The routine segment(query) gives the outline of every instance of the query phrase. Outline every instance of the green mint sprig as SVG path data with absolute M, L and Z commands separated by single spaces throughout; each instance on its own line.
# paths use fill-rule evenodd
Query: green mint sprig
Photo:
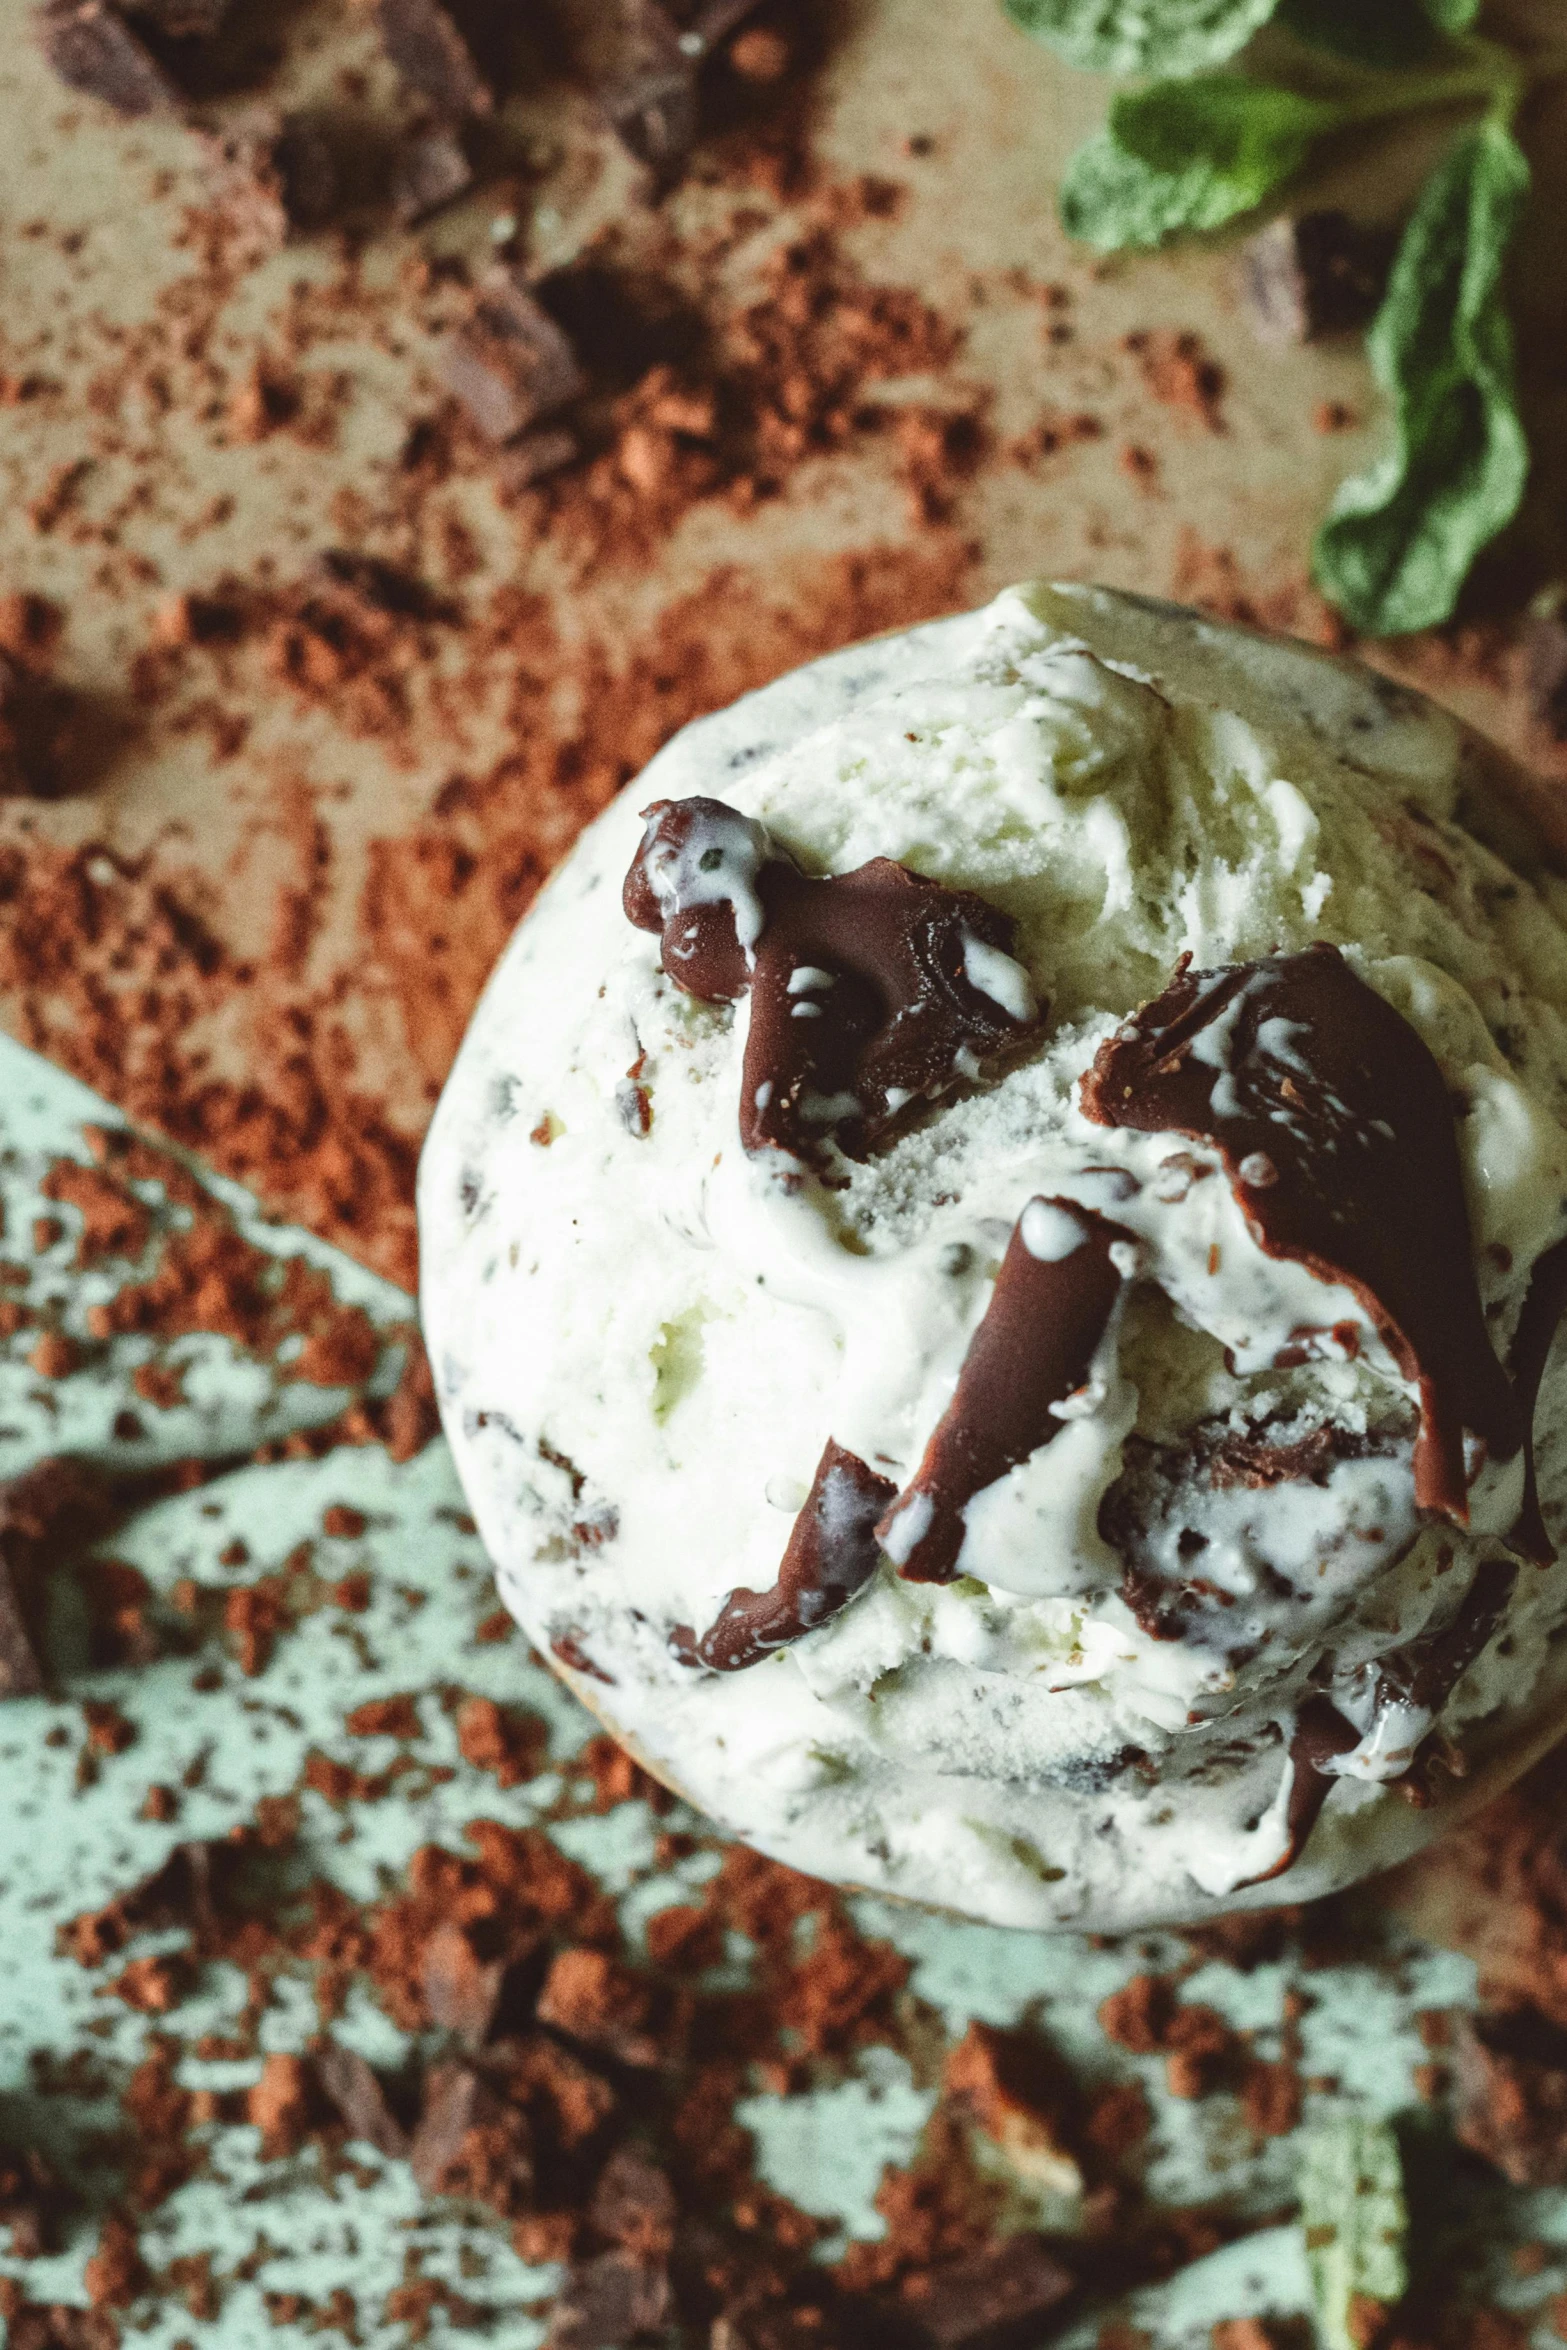
M 1481 116 L 1432 172 L 1408 222 L 1367 347 L 1374 375 L 1391 408 L 1392 446 L 1363 474 L 1343 484 L 1313 544 L 1313 574 L 1321 590 L 1362 634 L 1397 635 L 1447 621 L 1475 558 L 1519 510 L 1530 460 L 1517 400 L 1503 267 L 1529 194 L 1529 168 L 1510 127 L 1530 80 L 1567 69 L 1567 59 L 1525 61 L 1471 31 L 1480 0 L 1011 0 L 1004 0 L 1013 19 L 1079 66 L 1158 77 L 1113 98 L 1106 127 L 1071 158 L 1058 195 L 1068 233 L 1104 251 L 1155 247 L 1182 233 L 1210 233 L 1260 209 L 1299 176 L 1323 141 L 1381 120 L 1462 107 Z M 1273 18 L 1305 53 L 1304 72 L 1290 79 L 1216 70 Z

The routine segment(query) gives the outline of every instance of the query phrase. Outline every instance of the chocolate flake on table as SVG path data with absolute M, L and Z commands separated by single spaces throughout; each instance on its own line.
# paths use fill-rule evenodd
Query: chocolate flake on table
M 622 2350 L 622 2346 L 655 2336 L 664 2337 L 673 2311 L 669 2274 L 664 2264 L 617 2248 L 572 2266 L 552 2315 L 544 2350 Z
M 84 1464 L 65 1456 L 46 1460 L 0 1486 L 0 1700 L 39 1693 L 46 1684 L 39 1653 L 46 1609 L 46 1589 L 53 1569 L 68 1555 L 108 1530 L 117 1515 L 107 1491 Z
M 1537 1564 L 1550 1564 L 1556 1553 L 1543 1518 L 1537 1484 L 1533 1430 L 1540 1385 L 1557 1331 L 1567 1307 L 1567 1238 L 1546 1249 L 1536 1261 L 1509 1355 L 1509 1368 L 1523 1421 L 1525 1489 L 1519 1517 L 1510 1537 L 1512 1545 Z
M 928 1443 L 918 1471 L 876 1531 L 904 1579 L 941 1583 L 954 1579 L 965 1535 L 965 1510 L 972 1499 L 1053 1439 L 1063 1424 L 1053 1409 L 1083 1387 L 1121 1294 L 1123 1277 L 1110 1252 L 1132 1235 L 1072 1200 L 1036 1198 L 1025 1208 L 1014 1229 L 986 1312 L 971 1339 L 953 1398 Z
M 1102 1046 L 1081 1087 L 1082 1108 L 1097 1123 L 1148 1132 L 1177 1132 L 1217 1147 L 1250 1230 L 1265 1253 L 1303 1263 L 1318 1279 L 1349 1286 L 1367 1309 L 1405 1376 L 1419 1383 L 1420 1421 L 1413 1458 L 1418 1506 L 1466 1525 L 1465 1428 L 1482 1438 L 1495 1458 L 1510 1458 L 1522 1442 L 1520 1416 L 1511 1386 L 1490 1345 L 1477 1285 L 1452 1111 L 1439 1066 L 1411 1024 L 1354 974 L 1337 949 L 1321 943 L 1303 952 L 1195 973 L 1184 958 L 1168 988 Z
M 468 191 L 475 176 L 458 132 L 447 124 L 434 124 L 410 137 L 398 150 L 393 161 L 390 189 L 393 213 L 404 226 L 415 226 Z
M 512 440 L 583 392 L 585 381 L 568 336 L 532 295 L 522 277 L 502 264 L 484 273 L 467 317 L 446 341 L 439 359 L 444 380 L 480 432 L 498 445 Z
M 446 117 L 486 116 L 494 111 L 495 96 L 451 12 L 437 0 L 376 0 L 376 22 L 385 54 L 403 81 L 430 101 Z
M 611 60 L 596 84 L 596 96 L 609 124 L 633 156 L 658 175 L 670 172 L 684 160 L 695 140 L 698 120 L 697 71 L 699 56 L 686 49 L 667 10 L 656 0 L 615 0 L 608 13 L 614 30 Z
M 34 19 L 49 66 L 67 86 L 105 103 L 128 119 L 179 109 L 182 94 L 149 49 L 106 0 L 46 0 Z
M 876 1522 L 897 1491 L 893 1483 L 830 1438 L 781 1560 L 776 1584 L 760 1593 L 743 1587 L 731 1592 L 715 1622 L 699 1639 L 688 1624 L 672 1628 L 670 1647 L 683 1662 L 721 1672 L 741 1670 L 833 1619 L 866 1584 L 878 1564 Z
M 1275 220 L 1247 240 L 1240 255 L 1242 288 L 1257 336 L 1268 343 L 1301 345 L 1327 335 L 1357 331 L 1368 322 L 1382 298 L 1396 241 L 1386 230 L 1362 226 L 1338 209 L 1320 209 Z
M 776 1151 L 818 1162 L 829 1137 L 849 1158 L 863 1158 L 911 1103 L 931 1100 L 959 1078 L 979 1076 L 982 1062 L 1033 1034 L 1041 1017 L 1013 955 L 1015 925 L 980 896 L 914 875 L 888 858 L 876 858 L 846 875 L 811 879 L 774 846 L 764 827 L 717 801 L 699 797 L 651 805 L 643 841 L 625 880 L 623 903 L 629 921 L 661 936 L 663 969 L 684 991 L 709 1002 L 751 998 L 740 1102 L 740 1138 L 747 1152 Z
M 1532 2007 L 1520 2006 L 1459 2018 L 1455 2049 L 1455 2131 L 1460 2142 L 1490 2163 L 1517 2187 L 1558 2187 L 1567 2183 L 1567 2031 Z
M 380 2078 L 362 2055 L 341 2043 L 328 2040 L 314 2054 L 315 2073 L 322 2092 L 343 2121 L 351 2139 L 362 2140 L 391 2158 L 405 2158 L 409 2149 L 408 2133 L 392 2109 Z

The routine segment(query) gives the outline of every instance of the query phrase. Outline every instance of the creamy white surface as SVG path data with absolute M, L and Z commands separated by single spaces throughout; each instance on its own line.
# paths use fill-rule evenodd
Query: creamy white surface
M 1331 939 L 1426 1038 L 1453 1088 L 1482 1297 L 1505 1349 L 1537 1254 L 1567 1230 L 1567 934 L 1536 893 L 1452 822 L 1458 733 L 1443 716 L 1318 656 L 1089 591 L 1026 590 L 972 614 L 824 660 L 682 734 L 585 837 L 520 929 L 487 991 L 438 1112 L 421 1173 L 424 1314 L 444 1417 L 506 1600 L 539 1643 L 568 1630 L 608 1674 L 607 1713 L 726 1826 L 803 1867 L 1014 1923 L 1116 1926 L 1225 1898 L 1283 1852 L 1293 1704 L 1326 1651 L 1351 1718 L 1375 1657 L 1445 1616 L 1516 1517 L 1522 1464 L 1486 1465 L 1471 1493 L 1472 1531 L 1417 1530 L 1410 1459 L 1414 1401 L 1356 1297 L 1258 1249 L 1211 1150 L 1087 1123 L 1075 1083 L 1117 1021 L 1165 984 L 1182 951 L 1203 967 Z M 951 1095 L 832 1190 L 790 1188 L 738 1149 L 736 1118 L 746 1013 L 693 1003 L 659 972 L 657 939 L 625 922 L 619 894 L 649 800 L 702 792 L 758 817 L 809 870 L 846 871 L 878 853 L 983 894 L 1014 917 L 1026 984 L 1051 1006 L 1040 1049 L 996 1083 Z M 1137 1278 L 1056 1438 L 969 1505 L 959 1584 L 911 1586 L 888 1565 L 837 1619 L 743 1673 L 700 1678 L 668 1652 L 672 1624 L 709 1625 L 734 1587 L 767 1588 L 829 1435 L 902 1484 L 945 1407 L 1016 1217 L 1037 1194 L 1096 1206 L 1133 1233 Z M 1281 1440 L 1324 1423 L 1385 1447 L 1336 1464 L 1325 1484 L 1203 1490 L 1147 1547 L 1170 1574 L 1181 1527 L 1201 1530 L 1204 1577 L 1226 1594 L 1186 1640 L 1151 1638 L 1118 1594 L 1122 1563 L 1096 1525 L 1130 1433 L 1170 1443 L 1200 1421 Z M 1445 1726 L 1525 1702 L 1566 1599 L 1561 1571 L 1522 1568 L 1506 1630 L 1454 1692 Z M 1372 1803 L 1428 1723 L 1384 1720 L 1345 1763 L 1323 1824 Z M 1560 1355 L 1538 1420 L 1548 1515 L 1563 1525 Z M 1299 1325 L 1353 1327 L 1359 1347 L 1280 1373 L 1273 1357 Z M 1022 1003 L 1023 974 L 982 948 L 970 976 L 1001 1002 Z M 633 1062 L 653 1107 L 649 1134 L 631 1131 L 616 1099 Z

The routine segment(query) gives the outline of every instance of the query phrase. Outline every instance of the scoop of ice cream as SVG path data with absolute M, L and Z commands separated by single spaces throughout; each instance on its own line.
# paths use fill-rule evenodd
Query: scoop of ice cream
M 684 732 L 585 836 L 522 926 L 485 995 L 437 1115 L 421 1173 L 425 1319 L 447 1430 L 509 1606 L 649 1763 L 730 1828 L 802 1868 L 1009 1923 L 1111 1928 L 1253 1899 L 1301 1897 L 1393 1855 L 1440 1815 L 1447 1776 L 1522 1738 L 1555 1703 L 1567 1587 L 1551 1538 L 1567 1538 L 1567 1366 L 1551 1353 L 1567 1265 L 1567 899 L 1475 786 L 1473 744 L 1445 714 L 1349 663 L 1103 591 L 1032 586 L 972 614 L 828 658 Z

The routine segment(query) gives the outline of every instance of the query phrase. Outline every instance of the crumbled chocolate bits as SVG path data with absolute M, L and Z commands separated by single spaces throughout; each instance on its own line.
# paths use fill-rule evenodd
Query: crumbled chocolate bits
M 376 0 L 376 23 L 386 55 L 402 79 L 451 120 L 493 113 L 495 93 L 481 71 L 452 13 L 438 0 Z
M 1259 339 L 1281 345 L 1301 344 L 1331 334 L 1356 331 L 1367 323 L 1381 300 L 1396 240 L 1386 230 L 1364 227 L 1339 210 L 1321 209 L 1276 219 L 1249 239 L 1240 255 L 1242 289 Z
M 926 1102 L 1033 1034 L 1041 1017 L 1027 975 L 1013 957 L 1015 926 L 975 894 L 921 878 L 883 857 L 845 875 L 813 880 L 775 848 L 765 830 L 715 799 L 695 798 L 649 807 L 646 833 L 625 881 L 624 909 L 634 925 L 660 934 L 663 970 L 685 991 L 710 1002 L 752 997 L 739 1109 L 743 1148 L 819 1164 L 829 1140 L 850 1159 L 865 1156 L 911 1104 Z
M 952 1402 L 933 1433 L 915 1476 L 877 1529 L 883 1546 L 903 1577 L 912 1581 L 950 1582 L 959 1571 L 967 1504 L 1059 1433 L 1062 1423 L 1051 1409 L 1084 1386 L 1122 1291 L 1123 1277 L 1111 1253 L 1131 1235 L 1072 1201 L 1037 1198 L 1026 1206 L 1012 1234 L 990 1302 L 968 1349 Z
M 447 340 L 440 357 L 444 380 L 480 432 L 496 444 L 507 443 L 581 394 L 585 381 L 566 333 L 536 301 L 518 274 L 499 264 L 484 275 L 466 319 Z
M 1460 2019 L 1455 2050 L 1456 2130 L 1461 2142 L 1493 2164 L 1512 2183 L 1523 2188 L 1567 2185 L 1567 2032 L 1533 2009 L 1522 2007 Z
M 34 22 L 50 67 L 68 86 L 105 103 L 121 115 L 132 118 L 176 110 L 182 103 L 181 93 L 155 57 L 107 0 L 47 0 L 35 13 Z
M 741 1670 L 833 1619 L 870 1579 L 878 1562 L 876 1523 L 896 1494 L 895 1485 L 830 1438 L 822 1454 L 808 1498 L 795 1521 L 774 1586 L 761 1592 L 743 1588 L 732 1590 L 714 1623 L 698 1638 L 689 1625 L 675 1626 L 669 1646 L 684 1662 L 717 1671 Z
M 1182 964 L 1167 989 L 1102 1046 L 1080 1089 L 1084 1112 L 1103 1125 L 1188 1135 L 1217 1147 L 1249 1227 L 1265 1253 L 1301 1262 L 1320 1280 L 1345 1284 L 1360 1298 L 1406 1377 L 1418 1383 L 1421 1420 L 1413 1457 L 1417 1503 L 1461 1525 L 1467 1523 L 1464 1430 L 1474 1431 L 1502 1459 L 1518 1451 L 1523 1427 L 1512 1389 L 1491 1348 L 1478 1291 L 1452 1111 L 1436 1059 L 1407 1021 L 1355 975 L 1336 948 L 1321 944 L 1305 951 L 1199 973 Z

